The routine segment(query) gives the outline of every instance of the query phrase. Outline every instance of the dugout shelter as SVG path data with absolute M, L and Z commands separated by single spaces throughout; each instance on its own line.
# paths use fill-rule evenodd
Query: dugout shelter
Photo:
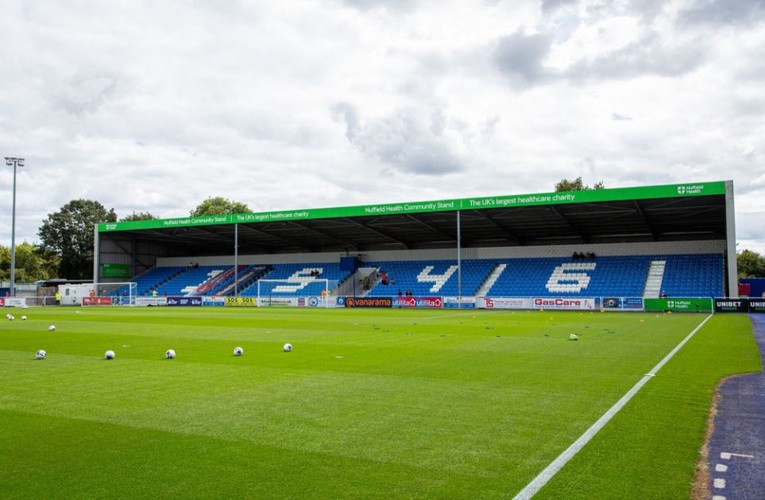
M 344 207 L 301 209 L 215 216 L 175 218 L 98 224 L 95 228 L 94 275 L 95 282 L 125 281 L 157 266 L 202 263 L 220 263 L 237 266 L 243 263 L 296 262 L 354 257 L 362 260 L 371 256 L 407 259 L 409 255 L 443 257 L 460 260 L 490 256 L 514 257 L 565 255 L 580 251 L 611 255 L 641 253 L 715 253 L 723 256 L 725 265 L 724 291 L 729 297 L 738 295 L 733 181 L 716 181 L 550 193 L 518 194 L 412 202 L 400 202 Z

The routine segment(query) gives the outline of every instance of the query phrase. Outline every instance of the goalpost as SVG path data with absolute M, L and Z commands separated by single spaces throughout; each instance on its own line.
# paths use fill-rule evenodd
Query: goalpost
M 137 295 L 137 282 L 114 282 L 112 283 L 99 283 L 95 291 L 95 296 L 102 298 L 110 298 L 112 305 L 121 305 L 130 306 L 135 305 L 135 299 Z
M 257 307 L 299 307 L 303 306 L 314 307 L 332 307 L 331 292 L 339 284 L 337 280 L 324 279 L 310 276 L 294 279 L 262 279 L 257 281 Z

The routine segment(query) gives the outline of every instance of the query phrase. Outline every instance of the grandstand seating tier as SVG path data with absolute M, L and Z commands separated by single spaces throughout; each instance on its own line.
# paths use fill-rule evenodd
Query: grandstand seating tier
M 375 297 L 411 294 L 415 296 L 474 296 L 496 268 L 499 274 L 485 295 L 496 297 L 526 297 L 539 296 L 638 297 L 642 295 L 651 260 L 666 260 L 661 289 L 670 297 L 706 297 L 723 295 L 724 273 L 723 255 L 718 254 L 689 255 L 615 256 L 602 256 L 584 261 L 571 258 L 549 258 L 481 259 L 462 260 L 460 271 L 455 260 L 382 261 L 365 263 L 365 267 L 376 267 L 378 277 L 385 273 L 387 285 L 379 279 L 371 285 L 366 296 Z M 339 263 L 306 263 L 302 264 L 279 264 L 267 266 L 239 266 L 235 273 L 233 266 L 158 267 L 135 279 L 138 295 L 147 295 L 156 290 L 159 295 L 213 295 L 217 293 L 232 294 L 234 276 L 245 277 L 239 290 L 241 296 L 258 296 L 258 280 L 281 280 L 283 283 L 261 282 L 260 295 L 297 296 L 320 295 L 325 288 L 325 280 L 329 280 L 331 289 L 350 277 L 350 273 L 340 269 Z

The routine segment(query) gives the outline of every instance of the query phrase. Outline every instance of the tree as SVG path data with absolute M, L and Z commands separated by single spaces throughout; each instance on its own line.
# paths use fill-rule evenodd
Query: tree
M 16 255 L 16 260 L 15 279 L 17 283 L 32 283 L 39 280 L 49 279 L 56 275 L 59 259 L 54 255 L 50 255 L 41 248 L 26 242 L 23 242 L 15 247 Z M 10 274 L 11 248 L 0 245 L 0 279 L 5 280 L 10 280 Z
M 559 182 L 555 184 L 555 192 L 577 191 L 590 190 L 597 190 L 605 188 L 603 181 L 598 182 L 593 185 L 593 187 L 589 187 L 583 183 L 582 177 L 577 177 L 575 180 L 563 179 Z
M 60 257 L 59 276 L 71 279 L 87 279 L 93 277 L 94 226 L 99 223 L 117 221 L 117 216 L 113 209 L 107 210 L 100 202 L 89 200 L 80 199 L 74 200 L 63 206 L 59 212 L 48 214 L 48 218 L 44 221 L 38 232 L 43 250 L 51 252 Z
M 737 254 L 737 260 L 738 274 L 740 278 L 759 277 L 765 277 L 765 257 L 751 250 L 745 249 Z
M 154 220 L 158 218 L 149 212 L 141 212 L 137 213 L 133 211 L 131 214 L 122 218 L 121 221 L 137 221 L 150 220 Z
M 249 213 L 250 209 L 246 204 L 232 201 L 222 197 L 209 197 L 201 203 L 193 210 L 189 213 L 192 217 L 216 215 L 221 215 L 243 213 Z

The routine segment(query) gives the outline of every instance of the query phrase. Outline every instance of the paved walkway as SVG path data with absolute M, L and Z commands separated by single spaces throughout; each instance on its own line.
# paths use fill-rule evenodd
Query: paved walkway
M 761 500 L 765 498 L 765 372 L 739 376 L 728 379 L 719 388 L 718 412 L 714 420 L 714 429 L 710 439 L 708 453 L 711 495 L 716 500 Z M 765 366 L 765 314 L 752 314 L 750 316 L 756 340 Z

